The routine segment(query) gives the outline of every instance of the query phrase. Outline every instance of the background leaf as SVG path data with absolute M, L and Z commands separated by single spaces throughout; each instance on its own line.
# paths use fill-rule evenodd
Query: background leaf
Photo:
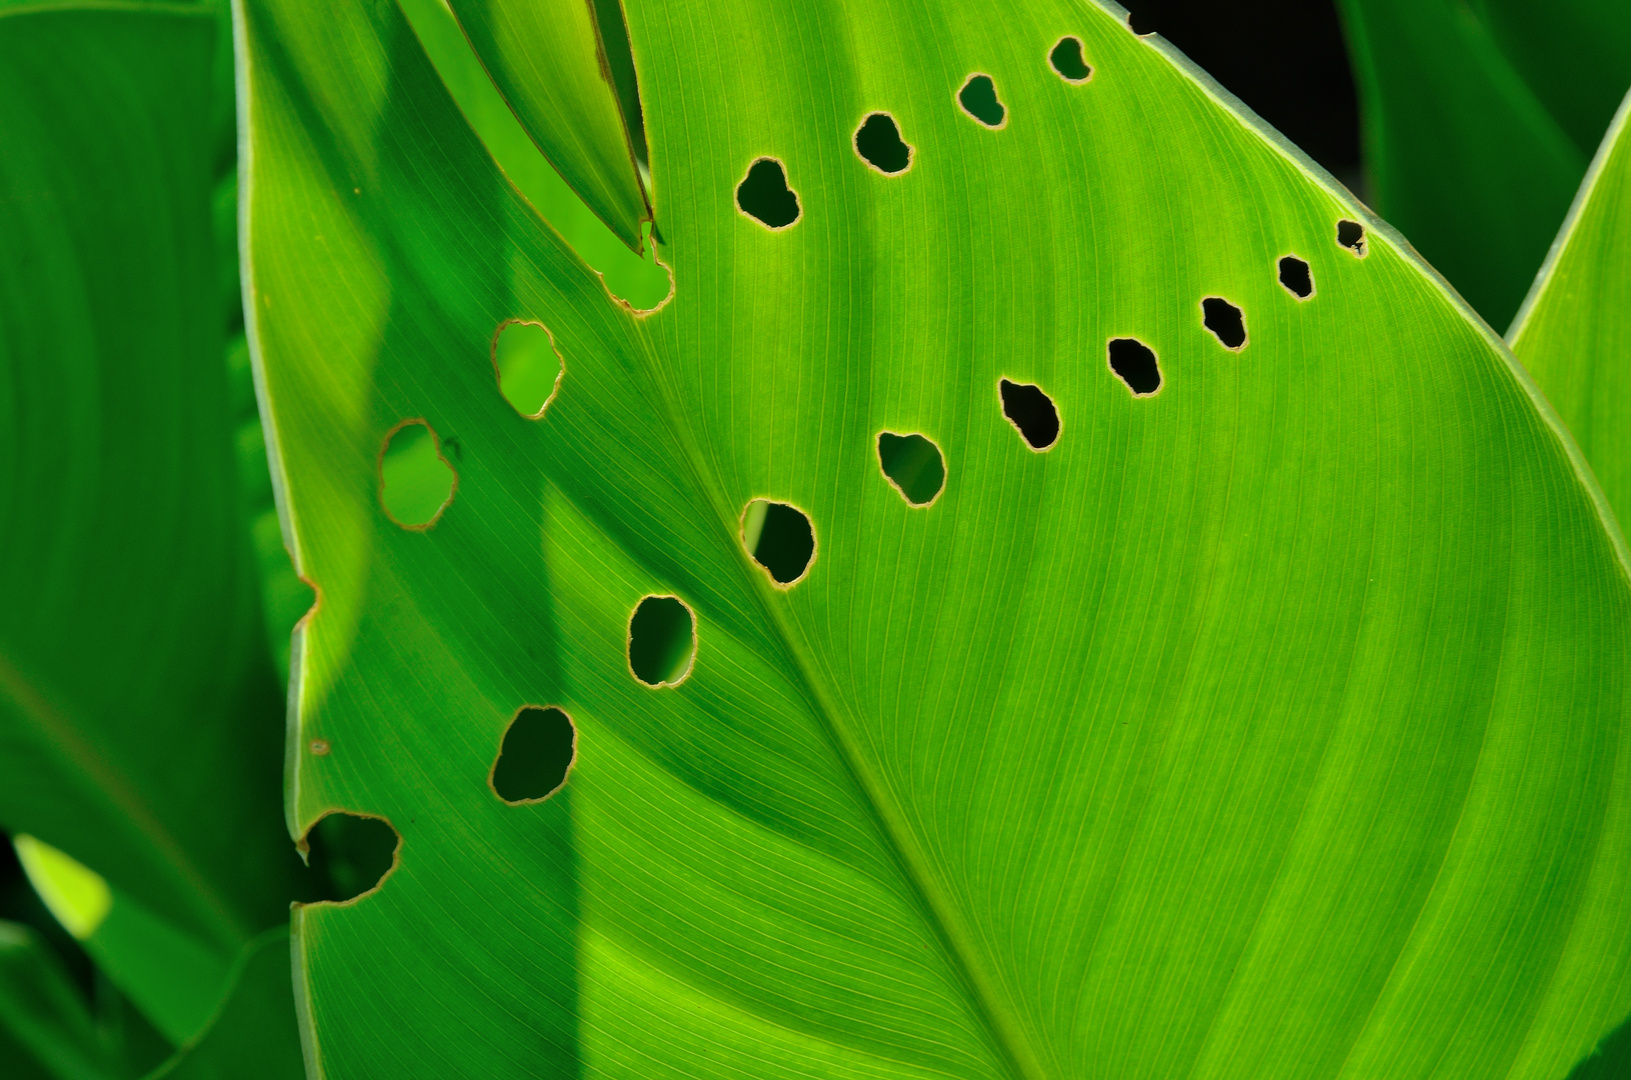
M 1631 595 L 1618 531 L 1576 450 L 1500 343 L 1394 235 L 1157 41 L 1132 36 L 1113 10 L 1041 5 L 994 20 L 982 8 L 630 5 L 670 303 L 643 319 L 617 304 L 496 168 L 447 96 L 406 21 L 388 6 L 245 2 L 251 334 L 296 563 L 323 598 L 298 635 L 290 819 L 297 834 L 334 809 L 386 816 L 402 838 L 397 864 L 372 895 L 297 911 L 295 945 L 308 1045 L 322 1075 L 961 1076 L 1563 1076 L 1627 1015 L 1627 760 L 1621 740 Z M 449 446 L 459 487 L 433 528 L 405 531 L 384 515 L 378 460 L 388 432 L 416 417 Z M 507 806 L 488 783 L 511 721 L 527 707 L 558 706 L 574 723 L 576 755 L 565 787 L 543 802 Z M 544 324 L 565 366 L 559 397 L 534 421 L 504 400 L 491 359 L 494 332 L 513 319 Z M 631 616 L 645 596 L 673 596 L 694 614 L 695 663 L 677 686 L 644 686 L 629 665 Z M 819 551 L 807 577 L 783 593 L 740 546 L 742 511 L 763 497 L 807 512 Z M 879 469 L 881 431 L 928 435 L 945 457 L 943 492 L 928 508 L 908 505 Z M 736 186 L 765 157 L 778 159 L 803 216 L 776 233 L 737 210 Z M 1058 443 L 1036 454 L 1001 413 L 1000 379 L 1040 386 L 1058 407 Z M 885 177 L 855 156 L 853 132 L 884 109 L 916 152 L 909 172 Z M 1135 339 L 1159 362 L 1160 391 L 1137 398 L 1110 367 L 1109 342 Z M 957 109 L 956 92 L 974 72 L 989 74 L 1010 117 L 994 131 Z M 1250 343 L 1233 353 L 1201 321 L 1208 295 L 1241 309 Z M 1093 78 L 1067 83 L 1047 59 L 1064 35 L 1078 36 Z M 1276 275 L 1288 255 L 1311 275 L 1301 300 Z

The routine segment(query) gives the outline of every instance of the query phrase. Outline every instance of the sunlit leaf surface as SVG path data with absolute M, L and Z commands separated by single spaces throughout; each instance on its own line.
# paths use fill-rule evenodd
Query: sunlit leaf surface
M 495 168 L 397 11 L 381 3 L 244 2 L 251 332 L 296 564 L 321 596 L 297 643 L 288 813 L 297 834 L 334 809 L 384 816 L 403 841 L 377 892 L 296 912 L 297 979 L 313 1062 L 323 1076 L 1561 1078 L 1631 1011 L 1626 705 L 1631 600 L 1619 532 L 1573 446 L 1498 340 L 1393 235 L 1169 51 L 1099 7 L 629 3 L 663 260 L 674 268 L 674 298 L 642 319 L 617 302 Z M 386 437 L 417 417 L 439 438 L 458 487 L 428 529 L 396 524 L 379 498 Z M 529 708 L 569 718 L 574 752 L 563 788 L 541 801 L 505 799 L 493 784 L 509 732 Z M 507 401 L 494 370 L 493 335 L 513 321 L 546 326 L 565 373 L 541 419 Z M 805 512 L 820 548 L 806 575 L 784 590 L 743 542 L 755 499 Z M 1054 406 L 1055 439 L 1040 453 L 1004 403 L 1002 380 L 1034 387 Z M 913 150 L 904 172 L 869 167 L 854 136 L 879 111 Z M 933 495 L 889 473 L 884 433 L 936 450 Z M 1006 112 L 994 128 L 958 98 L 973 74 L 987 75 Z M 739 190 L 760 171 L 774 200 Z

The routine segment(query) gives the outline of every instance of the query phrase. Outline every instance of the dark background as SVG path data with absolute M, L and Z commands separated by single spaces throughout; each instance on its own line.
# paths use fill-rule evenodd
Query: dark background
M 1131 13 L 1136 32 L 1160 34 L 1364 199 L 1356 95 L 1339 18 L 1331 0 L 1121 0 Z

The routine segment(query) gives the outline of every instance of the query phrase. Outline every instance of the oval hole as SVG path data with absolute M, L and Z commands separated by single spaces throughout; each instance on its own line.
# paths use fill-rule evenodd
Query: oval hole
M 885 112 L 874 112 L 867 116 L 854 135 L 854 146 L 858 155 L 877 171 L 886 175 L 897 175 L 907 170 L 911 165 L 914 149 L 903 141 L 898 127 L 892 116 Z
M 388 434 L 382 447 L 380 463 L 381 501 L 388 516 L 403 528 L 421 530 L 433 525 L 451 501 L 456 483 L 456 474 L 447 460 L 441 455 L 437 436 L 424 419 L 403 421 Z
M 1038 452 L 1048 450 L 1056 441 L 1060 431 L 1060 422 L 1056 408 L 1051 398 L 1036 385 L 1014 382 L 1005 378 L 1000 381 L 999 387 L 1004 415 L 1020 434 L 1030 448 Z
M 738 186 L 736 194 L 738 207 L 744 213 L 772 230 L 785 229 L 795 223 L 802 213 L 797 195 L 789 188 L 782 163 L 774 158 L 762 157 L 753 162 L 746 176 Z
M 511 320 L 500 325 L 493 340 L 491 351 L 502 394 L 517 412 L 530 419 L 541 418 L 554 397 L 564 374 L 564 363 L 555 348 L 551 335 L 541 323 Z
M 921 434 L 902 435 L 891 432 L 880 432 L 877 441 L 877 451 L 881 470 L 908 503 L 915 507 L 924 507 L 934 502 L 944 487 L 946 471 L 942 453 L 936 444 Z
M 689 674 L 694 661 L 696 642 L 694 618 L 689 608 L 673 595 L 644 597 L 631 615 L 628 633 L 628 658 L 631 671 L 638 680 L 651 686 L 672 686 L 684 681 Z
M 742 519 L 742 538 L 744 547 L 751 557 L 763 567 L 778 586 L 789 587 L 803 578 L 812 562 L 816 546 L 812 523 L 805 513 L 791 504 L 756 498 L 748 503 Z
M 1111 369 L 1128 387 L 1135 397 L 1151 396 L 1161 388 L 1162 380 L 1156 354 L 1149 346 L 1134 338 L 1114 338 L 1108 342 L 1108 362 Z
M 1247 343 L 1247 333 L 1242 310 L 1222 297 L 1206 297 L 1201 301 L 1204 325 L 1226 349 L 1239 352 Z
M 1053 69 L 1065 81 L 1078 84 L 1088 81 L 1092 75 L 1094 69 L 1084 61 L 1082 43 L 1077 37 L 1067 36 L 1060 39 L 1049 53 L 1049 62 Z
M 1308 298 L 1314 294 L 1314 285 L 1309 263 L 1295 256 L 1287 255 L 1278 260 L 1278 280 L 1285 289 L 1300 301 Z
M 988 128 L 999 129 L 1006 125 L 1006 109 L 998 98 L 992 78 L 985 74 L 974 74 L 969 77 L 958 93 L 957 98 L 960 107 L 967 115 Z
M 1367 254 L 1365 234 L 1365 230 L 1362 224 L 1344 218 L 1337 223 L 1337 243 L 1352 252 L 1356 257 L 1362 258 Z
M 569 716 L 558 707 L 525 706 L 516 713 L 504 735 L 499 754 L 490 770 L 489 783 L 498 798 L 511 805 L 534 803 L 547 798 L 563 786 L 574 761 L 576 749 L 576 730 Z
M 311 885 L 307 892 L 311 900 L 344 903 L 376 891 L 397 865 L 402 841 L 396 830 L 384 818 L 346 812 L 331 812 L 320 819 L 309 829 L 301 844 L 307 855 Z

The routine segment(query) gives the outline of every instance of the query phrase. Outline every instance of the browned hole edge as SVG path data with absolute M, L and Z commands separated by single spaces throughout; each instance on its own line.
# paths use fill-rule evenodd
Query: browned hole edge
M 1231 352 L 1240 353 L 1250 344 L 1250 333 L 1245 311 L 1243 307 L 1219 293 L 1209 293 L 1197 302 L 1197 308 L 1201 314 L 1201 323 L 1203 328 L 1220 346 Z M 1244 336 L 1240 345 L 1236 347 L 1231 347 L 1225 344 L 1222 340 L 1210 327 L 1206 326 L 1206 314 L 1204 304 L 1205 299 L 1216 299 L 1223 300 L 1240 313 L 1242 330 Z
M 992 81 L 994 94 L 997 86 L 995 76 L 983 71 L 975 71 L 968 74 L 952 95 L 957 108 L 982 128 L 991 131 L 1000 131 L 1007 127 L 1013 111 L 997 96 L 998 103 L 1003 105 L 1004 112 L 1002 121 L 995 125 L 988 124 L 968 110 L 962 101 L 962 94 L 973 79 L 983 76 Z
M 1290 296 L 1300 304 L 1312 299 L 1318 295 L 1318 284 L 1313 272 L 1313 263 L 1296 252 L 1288 251 L 1275 257 L 1272 264 L 1276 283 Z M 1288 257 L 1297 259 L 1309 266 L 1310 290 L 1308 296 L 1299 296 L 1281 281 L 1279 275 L 1279 265 L 1281 260 Z
M 731 199 L 733 206 L 738 214 L 761 228 L 774 233 L 786 231 L 794 227 L 802 221 L 804 209 L 804 200 L 791 185 L 790 174 L 784 161 L 777 156 L 761 154 L 750 160 L 746 169 L 732 189 Z M 752 171 L 752 167 L 760 161 L 775 161 L 781 168 L 787 190 L 795 196 L 798 207 L 798 212 L 794 219 L 784 226 L 773 227 L 743 209 L 736 193 Z
M 425 417 L 411 417 L 400 421 L 389 430 L 381 441 L 376 460 L 377 498 L 382 511 L 391 522 L 407 532 L 426 532 L 436 525 L 455 499 L 460 481 L 458 470 L 442 453 L 442 439 Z M 421 524 L 414 525 L 401 523 L 389 511 L 384 498 L 383 460 L 392 438 L 398 432 L 412 424 L 423 424 L 434 440 L 437 456 L 453 475 L 453 481 L 447 497 L 430 520 Z
M 695 666 L 700 643 L 699 623 L 694 608 L 674 593 L 644 593 L 631 608 L 626 626 L 624 655 L 627 670 L 636 684 L 646 689 L 654 691 L 680 686 L 689 678 Z M 630 655 L 632 647 L 632 624 L 635 616 L 645 599 L 672 598 L 685 608 L 691 619 L 691 653 L 686 667 L 677 679 L 653 684 L 642 679 L 633 670 Z M 576 745 L 576 730 L 574 724 L 574 752 Z
M 570 712 L 565 707 L 558 704 L 540 705 L 525 702 L 514 711 L 500 738 L 499 751 L 494 757 L 487 776 L 488 787 L 499 800 L 509 806 L 527 806 L 544 802 L 564 788 L 569 781 L 576 764 L 578 749 L 578 730 Z M 526 709 L 537 709 L 541 711 L 556 710 L 566 716 L 572 731 L 572 754 L 560 783 L 544 795 L 536 798 L 517 800 L 508 800 L 498 793 L 494 782 L 497 766 L 503 755 L 503 741 L 518 718 Z
M 916 156 L 916 146 L 905 140 L 903 130 L 898 120 L 890 110 L 871 109 L 866 111 L 852 133 L 850 140 L 852 151 L 859 160 L 875 173 L 886 178 L 892 179 L 904 176 L 911 171 L 915 164 Z M 861 154 L 858 144 L 858 138 L 867 121 L 874 115 L 887 116 L 896 129 L 897 136 L 906 148 L 908 158 L 906 166 L 897 172 L 889 173 L 879 168 Z M 800 200 L 800 217 L 802 217 L 802 200 Z M 797 223 L 798 217 L 786 227 Z M 793 191 L 789 182 L 789 190 Z
M 1166 370 L 1159 367 L 1159 353 L 1154 346 L 1143 338 L 1132 332 L 1117 332 L 1109 335 L 1106 339 L 1105 358 L 1106 368 L 1115 380 L 1125 388 L 1134 399 L 1147 400 L 1159 395 L 1168 387 L 1171 381 Z M 1111 358 L 1109 342 L 1117 339 L 1132 339 L 1144 345 L 1156 359 L 1160 382 L 1156 389 L 1147 393 L 1138 393 L 1127 383 L 1126 379 L 1111 366 Z
M 764 495 L 756 495 L 750 497 L 744 504 L 738 523 L 738 537 L 742 551 L 753 566 L 761 572 L 773 587 L 782 592 L 786 592 L 806 578 L 820 555 L 819 535 L 814 524 L 814 517 L 804 507 L 785 499 L 779 499 Z M 751 505 L 757 501 L 789 506 L 803 514 L 811 526 L 812 548 L 811 555 L 803 571 L 798 577 L 784 584 L 777 582 L 768 569 L 746 550 L 745 520 Z
M 1025 380 L 1005 374 L 999 374 L 995 386 L 998 409 L 1003 418 L 1018 434 L 1024 447 L 1033 453 L 1044 454 L 1058 446 L 1062 438 L 1064 426 L 1064 417 L 1054 396 L 1041 388 L 1040 383 Z M 1001 385 L 1004 380 L 1017 385 L 1026 385 L 1033 386 L 1046 395 L 1053 406 L 1058 425 L 1058 430 L 1053 441 L 1044 447 L 1034 447 L 1020 428 L 1007 413 L 1002 397 Z
M 350 816 L 379 820 L 391 828 L 396 837 L 391 864 L 373 887 L 345 901 L 322 900 L 291 905 L 299 909 L 320 908 L 345 908 L 354 906 L 363 900 L 381 891 L 385 884 L 401 865 L 401 854 L 404 842 L 402 834 L 385 815 L 330 807 L 318 814 L 307 826 L 296 843 L 296 847 L 304 863 L 309 855 L 309 834 L 322 820 L 334 814 L 345 814 Z
M 1098 65 L 1086 62 L 1086 44 L 1080 36 L 1075 34 L 1062 34 L 1043 54 L 1043 59 L 1049 70 L 1054 71 L 1056 77 L 1070 85 L 1077 86 L 1084 85 L 1092 81 L 1098 70 Z M 1057 68 L 1053 66 L 1052 53 L 1063 42 L 1072 39 L 1076 40 L 1082 45 L 1083 63 L 1089 68 L 1087 76 L 1081 79 L 1071 79 L 1059 72 Z M 1131 32 L 1130 14 L 1127 27 Z
M 565 375 L 565 361 L 551 330 L 540 320 L 511 317 L 501 321 L 493 333 L 490 344 L 490 360 L 501 397 L 522 417 L 529 420 L 541 420 L 558 395 Z M 506 328 L 513 325 L 532 325 L 544 330 L 554 353 L 560 363 L 560 369 L 550 394 L 537 413 L 521 413 L 502 393 L 502 374 L 497 361 L 496 352 L 499 339 Z M 440 444 L 438 440 L 438 454 L 440 454 Z
M 936 439 L 921 431 L 902 432 L 889 429 L 881 429 L 872 437 L 872 445 L 879 472 L 896 491 L 910 510 L 926 510 L 932 507 L 945 492 L 949 485 L 950 475 L 949 462 L 942 446 Z M 941 486 L 934 496 L 926 503 L 914 503 L 883 467 L 879 442 L 882 434 L 889 434 L 901 438 L 917 435 L 931 443 L 940 455 L 943 473 Z M 999 384 L 999 406 L 1000 404 L 1000 382 Z

